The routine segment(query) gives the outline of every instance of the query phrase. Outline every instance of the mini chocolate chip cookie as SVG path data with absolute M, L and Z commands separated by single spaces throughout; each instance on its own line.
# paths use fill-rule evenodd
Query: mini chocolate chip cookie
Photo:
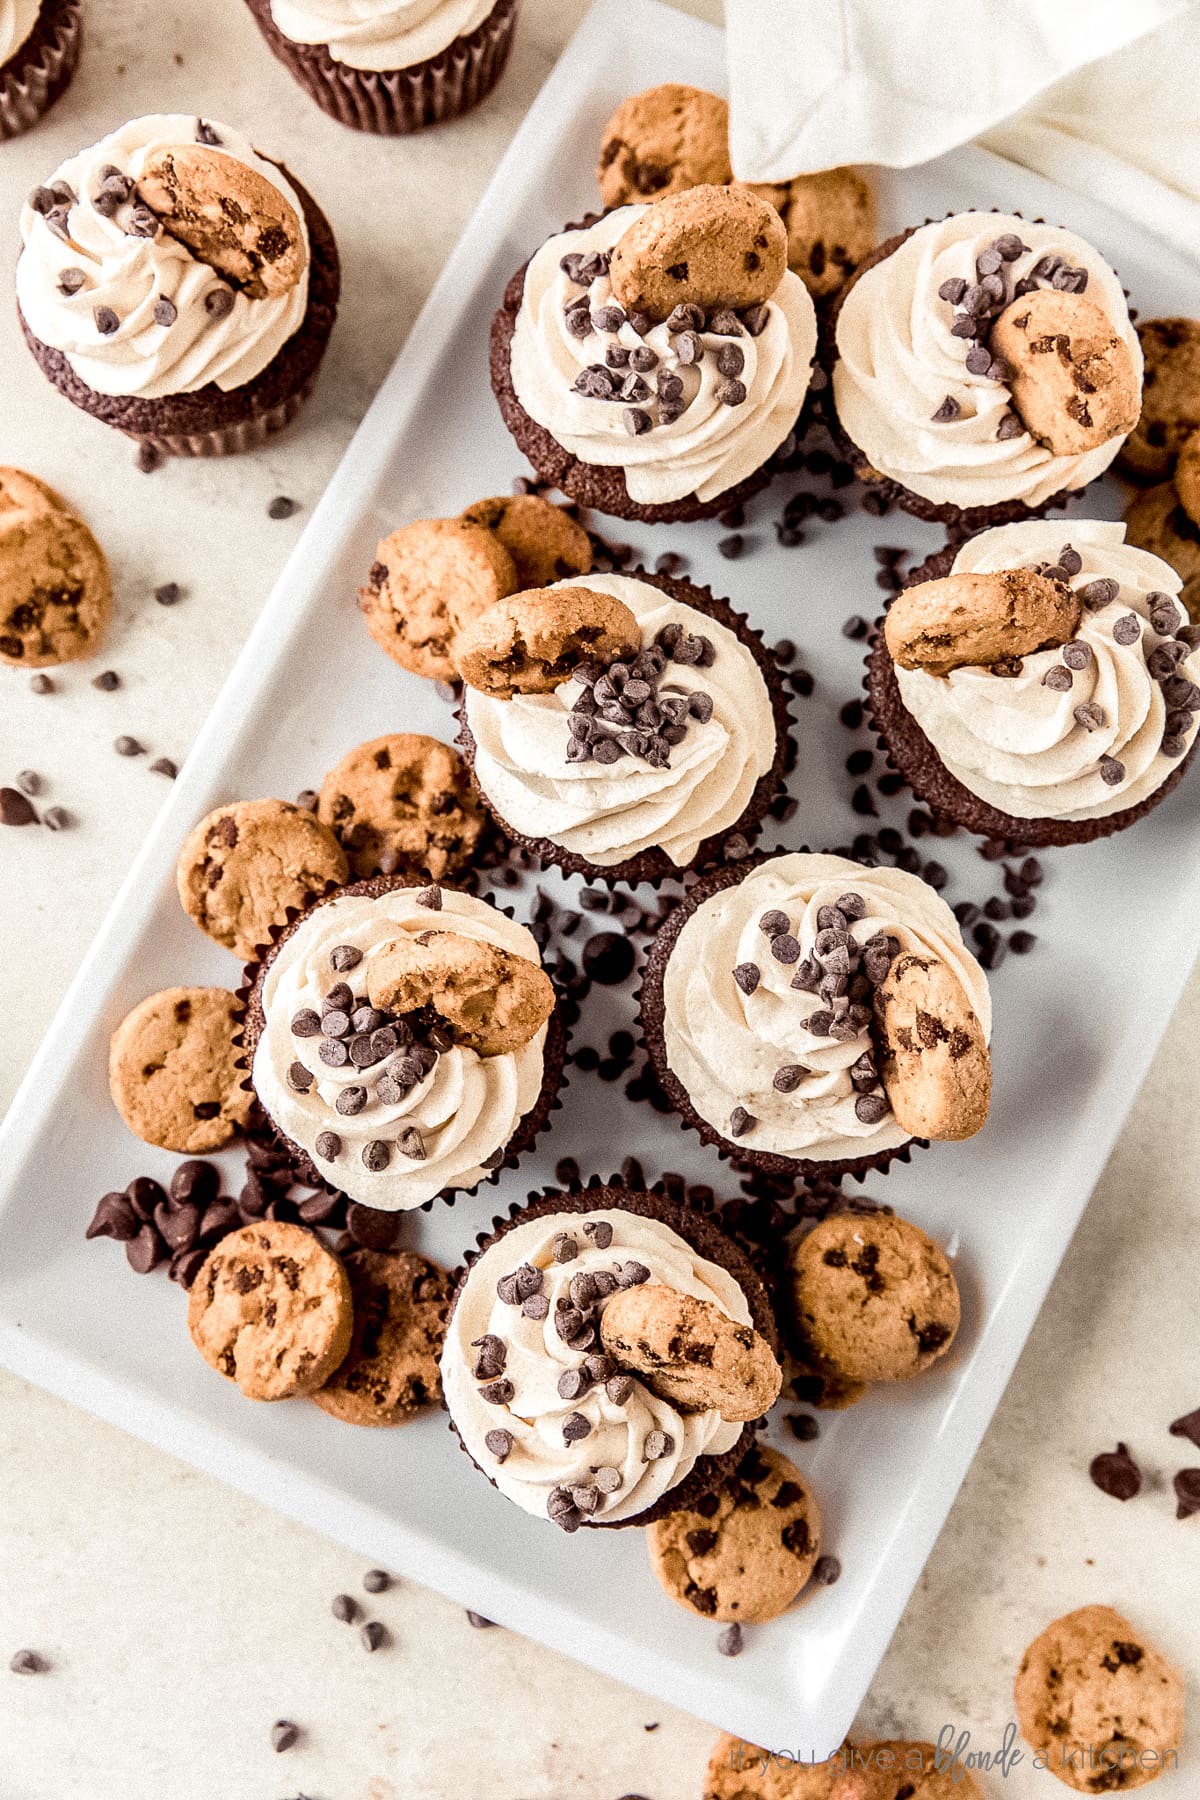
M 547 1021 L 555 1004 L 554 988 L 541 966 L 492 944 L 451 931 L 430 930 L 416 937 L 407 934 L 380 948 L 371 961 L 368 973 L 368 996 L 373 1006 L 398 1015 L 431 1008 L 445 1024 L 454 1040 L 486 1057 L 514 1052 L 528 1043 Z
M 589 573 L 594 562 L 591 538 L 568 510 L 532 493 L 484 498 L 466 509 L 461 516 L 463 521 L 491 531 L 513 558 L 518 589 L 533 589 Z
M 985 1800 L 973 1772 L 928 1741 L 882 1740 L 845 1747 L 846 1774 L 833 1789 L 829 1800 Z
M 825 1762 L 817 1763 L 798 1761 L 790 1750 L 765 1750 L 729 1733 L 722 1733 L 710 1756 L 702 1800 L 862 1800 L 858 1794 L 845 1786 L 842 1779 L 849 1765 L 842 1750 Z
M 341 884 L 347 880 L 347 861 L 332 831 L 310 813 L 289 802 L 265 799 L 235 803 L 213 810 L 192 829 L 180 853 L 176 873 L 179 896 L 185 911 L 206 935 L 249 962 L 270 940 L 270 926 L 284 924 L 288 907 L 303 907 L 308 896 L 322 893 L 330 883 Z
M 1078 456 L 1131 432 L 1138 421 L 1142 387 L 1133 351 L 1101 306 L 1083 294 L 1038 289 L 1012 303 L 999 314 L 990 334 L 991 351 L 1010 365 L 1009 384 L 1013 406 L 1029 433 L 1056 455 Z
M 220 1149 L 248 1124 L 254 1105 L 253 1095 L 241 1085 L 245 1078 L 233 1040 L 241 1015 L 235 995 L 222 988 L 176 987 L 149 995 L 128 1013 L 111 1038 L 108 1071 L 112 1100 L 127 1126 L 145 1142 L 191 1156 Z
M 328 1381 L 351 1347 L 352 1305 L 350 1281 L 340 1261 L 310 1230 L 286 1222 L 262 1220 L 228 1234 L 209 1254 L 190 1289 L 187 1324 L 194 1344 L 211 1367 L 237 1384 L 249 1399 L 271 1401 L 312 1394 Z
M 728 103 L 710 92 L 678 83 L 664 83 L 624 99 L 603 130 L 597 177 L 605 207 L 640 203 L 703 184 L 725 185 L 732 180 L 728 146 Z
M 1161 558 L 1171 566 L 1184 582 L 1180 597 L 1193 622 L 1200 622 L 1200 526 L 1190 515 L 1179 494 L 1177 480 L 1163 482 L 1137 495 L 1125 512 L 1128 542 Z
M 353 749 L 326 775 L 319 794 L 317 817 L 337 835 L 354 877 L 362 880 L 378 874 L 411 876 L 414 881 L 440 880 L 468 865 L 486 822 L 460 754 L 451 746 L 419 733 L 395 733 L 376 738 Z
M 722 1622 L 763 1623 L 782 1614 L 795 1600 L 812 1574 L 820 1549 L 820 1519 L 818 1506 L 799 1471 L 780 1453 L 766 1446 L 754 1446 L 743 1458 L 734 1477 L 719 1492 L 704 1499 L 696 1509 L 673 1513 L 646 1528 L 652 1570 L 669 1596 L 691 1612 Z
M 750 1325 L 741 1325 L 713 1304 L 652 1281 L 617 1293 L 608 1302 L 601 1320 L 602 1347 L 623 1369 L 636 1371 L 650 1390 L 685 1411 L 714 1410 L 730 1422 L 744 1422 L 763 1416 L 779 1396 L 783 1373 L 771 1347 Z
M 1120 463 L 1125 471 L 1139 481 L 1160 481 L 1169 476 L 1185 439 L 1200 427 L 1200 320 L 1183 317 L 1162 317 L 1141 321 L 1138 330 L 1145 361 L 1140 418 L 1121 450 Z
M 976 1134 L 986 1122 L 990 1104 L 991 1080 L 990 1056 L 981 1023 L 954 972 L 937 957 L 902 951 L 875 992 L 874 1013 L 878 1071 L 898 1125 L 913 1137 L 956 1142 Z
M 803 281 L 814 299 L 824 299 L 837 292 L 878 241 L 873 191 L 861 173 L 854 168 L 842 167 L 776 184 L 745 184 L 751 192 L 778 210 L 786 228 L 788 265 Z
M 12 467 L 0 467 L 0 662 L 33 669 L 73 661 L 93 653 L 111 614 L 111 580 L 105 556 L 87 526 L 50 487 L 35 477 Z
M 454 635 L 461 625 L 519 587 L 514 559 L 494 531 L 459 518 L 417 521 L 394 532 L 379 543 L 366 585 L 359 592 L 358 601 L 372 637 L 396 663 L 425 678 L 453 682 L 458 678 L 453 658 Z
M 1082 610 L 1079 596 L 1063 581 L 1054 581 L 1028 568 L 996 572 L 956 574 L 916 584 L 898 594 L 887 612 L 883 631 L 891 657 L 900 666 L 943 676 L 958 667 L 995 664 L 1069 642 L 1078 628 Z
M 349 1351 L 331 1379 L 312 1398 L 323 1411 L 348 1424 L 371 1427 L 400 1425 L 422 1407 L 437 1403 L 441 1397 L 439 1358 L 451 1282 L 445 1270 L 410 1251 L 374 1251 L 360 1248 L 347 1252 L 342 1259 L 350 1282 L 355 1326 Z
M 1055 1621 L 1030 1645 L 1022 1660 L 1014 1688 L 1018 1722 L 1023 1736 L 1063 1784 L 1083 1794 L 1106 1794 L 1134 1790 L 1157 1778 L 1179 1747 L 1184 1727 L 1184 1683 L 1178 1671 L 1121 1615 L 1107 1606 L 1086 1606 Z
M 954 1273 L 942 1250 L 916 1226 L 896 1216 L 880 1212 L 868 1215 L 844 1213 L 826 1218 L 796 1244 L 790 1258 L 793 1315 L 806 1359 L 838 1378 L 853 1382 L 886 1382 L 910 1379 L 931 1366 L 952 1344 L 960 1321 L 960 1300 Z
M 1200 428 L 1185 439 L 1180 451 L 1174 474 L 1174 485 L 1181 504 L 1193 525 L 1200 527 Z
M 138 181 L 138 193 L 170 235 L 188 247 L 195 256 L 254 299 L 288 293 L 297 283 L 305 265 L 305 237 L 297 213 L 281 189 L 258 170 L 210 145 L 181 143 L 150 151 Z
M 744 188 L 707 185 L 689 189 L 653 203 L 621 236 L 612 250 L 609 272 L 613 293 L 627 313 L 642 313 L 654 320 L 666 319 L 678 303 L 692 303 L 703 308 L 747 308 L 770 299 L 787 269 L 787 233 L 777 211 Z
M 633 657 L 641 648 L 641 631 L 636 617 L 622 601 L 607 593 L 581 586 L 533 589 L 497 602 L 459 632 L 454 653 L 459 674 L 470 687 L 496 698 L 509 699 L 520 693 L 549 693 L 569 679 L 582 662 L 607 664 L 626 655 Z

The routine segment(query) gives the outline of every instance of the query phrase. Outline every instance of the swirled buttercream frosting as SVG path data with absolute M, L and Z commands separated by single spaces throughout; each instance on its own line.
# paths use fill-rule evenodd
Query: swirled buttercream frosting
M 324 46 L 333 60 L 364 71 L 402 70 L 436 55 L 455 40 L 473 32 L 494 8 L 495 0 L 271 0 L 271 17 L 278 30 L 295 43 Z

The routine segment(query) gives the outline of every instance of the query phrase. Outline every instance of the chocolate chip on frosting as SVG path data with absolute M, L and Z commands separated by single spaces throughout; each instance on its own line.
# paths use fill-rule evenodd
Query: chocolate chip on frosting
M 1052 690 L 1062 692 L 1069 691 L 1073 685 L 1073 677 L 1069 669 L 1060 664 L 1056 664 L 1049 669 L 1042 678 L 1042 685 Z
M 739 988 L 748 996 L 754 993 L 759 985 L 761 978 L 761 970 L 757 964 L 751 962 L 738 965 L 733 972 L 733 978 Z
M 1074 707 L 1074 717 L 1077 723 L 1085 730 L 1089 732 L 1102 729 L 1106 722 L 1106 716 L 1103 709 L 1099 705 L 1090 702 Z
M 234 295 L 227 287 L 216 286 L 205 295 L 204 306 L 206 313 L 214 319 L 225 318 L 234 308 Z
M 734 1138 L 741 1138 L 748 1134 L 757 1123 L 756 1118 L 740 1105 L 734 1108 L 730 1116 L 729 1131 L 730 1136 Z
M 1125 779 L 1126 771 L 1124 764 L 1117 759 L 1109 755 L 1101 756 L 1099 767 L 1099 771 L 1102 781 L 1107 785 L 1115 787 Z
M 499 1463 L 503 1463 L 512 1451 L 514 1440 L 512 1434 L 506 1430 L 498 1428 L 489 1431 L 485 1436 L 485 1445 Z

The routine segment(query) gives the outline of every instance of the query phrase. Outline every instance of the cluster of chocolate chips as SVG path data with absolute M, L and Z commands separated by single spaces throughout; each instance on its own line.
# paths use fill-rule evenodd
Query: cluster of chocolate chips
M 654 644 L 640 651 L 632 661 L 617 660 L 605 667 L 592 663 L 581 664 L 572 675 L 582 690 L 571 707 L 567 760 L 573 762 L 592 760 L 609 765 L 630 754 L 657 768 L 669 768 L 671 748 L 684 741 L 690 722 L 707 723 L 713 716 L 714 702 L 707 692 L 660 685 L 668 663 L 707 668 L 715 662 L 716 648 L 707 636 L 689 633 L 679 622 L 670 622 L 658 632 Z
M 817 931 L 810 956 L 804 956 L 787 914 L 780 909 L 770 909 L 759 919 L 759 927 L 768 940 L 772 959 L 785 966 L 797 965 L 790 984 L 793 989 L 817 995 L 825 1003 L 801 1022 L 811 1035 L 843 1042 L 854 1042 L 871 1023 L 873 991 L 885 979 L 901 945 L 895 936 L 879 931 L 861 944 L 854 938 L 850 925 L 866 916 L 866 903 L 860 894 L 849 892 L 840 896 L 835 905 L 823 905 L 817 912 Z M 850 1066 L 849 1075 L 856 1095 L 855 1114 L 865 1124 L 877 1124 L 890 1110 L 869 1050 Z M 794 1093 L 807 1073 L 801 1065 L 785 1064 L 776 1071 L 772 1084 L 779 1094 Z M 761 980 L 761 965 L 748 961 L 734 968 L 733 979 L 744 994 L 753 995 Z M 759 1121 L 740 1105 L 732 1113 L 728 1133 L 735 1138 L 745 1137 Z
M 726 306 L 707 313 L 695 303 L 677 304 L 665 322 L 673 342 L 665 358 L 645 343 L 632 346 L 619 340 L 625 325 L 643 340 L 655 323 L 646 313 L 629 312 L 612 300 L 593 308 L 587 289 L 609 270 L 609 252 L 569 253 L 560 260 L 560 268 L 581 291 L 565 303 L 564 321 L 568 334 L 582 341 L 594 334 L 614 340 L 605 346 L 604 359 L 581 370 L 573 383 L 575 390 L 589 398 L 624 403 L 623 423 L 631 435 L 638 436 L 658 425 L 671 423 L 685 411 L 689 401 L 679 368 L 698 368 L 708 354 L 717 374 L 716 397 L 723 405 L 736 406 L 746 401 L 745 352 L 734 340 L 744 335 L 757 338 L 766 326 L 770 310 L 764 302 L 738 311 Z M 727 341 L 715 346 L 705 344 L 704 333 Z
M 1012 372 L 1006 361 L 989 350 L 987 338 L 995 318 L 1007 305 L 1044 285 L 1062 292 L 1083 293 L 1088 283 L 1088 270 L 1070 267 L 1059 253 L 1044 254 L 1009 292 L 1008 267 L 1029 250 L 1016 233 L 1004 233 L 976 257 L 976 280 L 970 283 L 964 277 L 952 277 L 940 283 L 937 296 L 957 309 L 950 327 L 953 337 L 972 340 L 965 365 L 969 373 L 1000 383 L 1010 380 Z M 937 423 L 952 423 L 961 416 L 961 405 L 953 395 L 946 395 L 930 419 Z M 1015 414 L 1008 411 L 1000 420 L 996 435 L 1002 441 L 1022 434 L 1026 428 Z
M 91 197 L 91 204 L 102 217 L 113 219 L 121 207 L 133 201 L 130 211 L 122 226 L 125 235 L 143 238 L 154 238 L 159 228 L 158 218 L 144 202 L 135 198 L 136 190 L 134 180 L 110 163 L 101 170 L 98 189 Z
M 127 1259 L 136 1273 L 145 1274 L 168 1259 L 170 1278 L 189 1288 L 212 1247 L 245 1221 L 237 1203 L 220 1193 L 220 1172 L 214 1164 L 191 1159 L 178 1165 L 167 1189 L 150 1176 L 136 1177 L 123 1191 L 104 1194 L 86 1231 L 86 1238 L 106 1237 L 125 1244 Z
M 1200 687 L 1181 671 L 1181 665 L 1200 642 L 1200 628 L 1188 621 L 1173 598 L 1164 592 L 1156 591 L 1148 596 L 1150 624 L 1162 641 L 1147 656 L 1147 668 L 1152 678 L 1159 683 L 1166 708 L 1163 736 L 1160 747 L 1163 754 L 1174 759 L 1184 755 L 1195 712 L 1200 709 Z

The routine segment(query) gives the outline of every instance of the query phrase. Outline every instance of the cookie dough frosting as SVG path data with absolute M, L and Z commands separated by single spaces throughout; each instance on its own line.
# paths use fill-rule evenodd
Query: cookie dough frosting
M 332 59 L 359 70 L 383 71 L 407 68 L 436 55 L 455 40 L 473 32 L 492 12 L 496 0 L 270 0 L 273 23 L 287 37 L 297 43 L 324 46 Z
M 892 1114 L 875 1075 L 870 1027 L 872 989 L 901 950 L 931 953 L 950 966 L 988 1038 L 992 1011 L 985 975 L 965 947 L 953 912 L 924 881 L 897 869 L 872 869 L 836 856 L 799 853 L 772 858 L 700 904 L 685 923 L 667 961 L 664 980 L 664 1040 L 667 1060 L 700 1117 L 741 1148 L 810 1160 L 841 1160 L 893 1150 L 909 1139 Z M 848 931 L 859 966 L 840 996 L 835 992 L 842 964 L 835 935 Z
M 30 36 L 40 12 L 41 0 L 0 0 L 0 66 L 13 57 Z
M 788 270 L 774 295 L 747 323 L 731 319 L 735 331 L 690 330 L 666 320 L 639 333 L 612 296 L 606 254 L 646 207 L 621 206 L 590 227 L 556 234 L 535 253 L 526 272 L 523 299 L 512 340 L 511 371 L 514 393 L 525 411 L 581 462 L 622 468 L 629 497 L 638 504 L 665 504 L 694 494 L 704 502 L 733 487 L 764 465 L 795 425 L 808 387 L 817 338 L 814 305 L 798 276 Z M 704 350 L 696 360 L 694 338 Z
M 1138 805 L 1154 793 L 1195 740 L 1200 706 L 1200 658 L 1186 614 L 1177 601 L 1182 582 L 1166 562 L 1125 542 L 1125 527 L 1118 522 L 1028 522 L 988 530 L 963 545 L 952 572 L 988 573 L 1028 566 L 1054 565 L 1084 602 L 1079 627 L 1071 643 L 1023 657 L 1017 673 L 1001 676 L 984 666 L 961 667 L 943 677 L 895 666 L 901 698 L 953 776 L 984 801 L 1017 818 L 1095 819 Z
M 548 694 L 524 694 L 506 702 L 466 689 L 466 720 L 476 743 L 475 774 L 484 792 L 502 818 L 523 835 L 546 838 L 604 868 L 652 847 L 661 847 L 680 868 L 689 865 L 704 838 L 730 828 L 747 807 L 757 781 L 773 766 L 776 739 L 772 706 L 766 684 L 751 653 L 727 627 L 635 577 L 589 574 L 587 587 L 614 595 L 636 615 L 647 647 L 669 626 L 709 640 L 716 654 L 707 666 L 668 661 L 657 694 L 708 695 L 713 703 L 710 717 L 689 717 L 684 741 L 671 747 L 667 767 L 631 754 L 612 762 L 568 760 L 573 707 L 585 690 L 574 678 Z
M 838 316 L 833 386 L 839 421 L 875 470 L 936 505 L 985 506 L 1016 500 L 1035 508 L 1063 489 L 1080 489 L 1107 468 L 1124 442 L 1120 436 L 1080 455 L 1056 455 L 1032 437 L 1012 410 L 1010 388 L 987 373 L 995 360 L 953 329 L 985 282 L 993 283 L 980 303 L 992 313 L 1019 294 L 1041 286 L 1086 293 L 1103 309 L 1132 351 L 1140 379 L 1142 354 L 1118 277 L 1094 248 L 1069 230 L 994 213 L 965 212 L 918 229 L 885 258 L 865 271 L 848 291 Z
M 632 1375 L 590 1381 L 585 1364 L 599 1352 L 598 1319 L 611 1292 L 646 1279 L 712 1304 L 743 1326 L 753 1323 L 746 1297 L 729 1272 L 698 1254 L 664 1222 L 617 1209 L 542 1215 L 499 1235 L 472 1266 L 447 1328 L 440 1370 L 447 1407 L 469 1453 L 509 1499 L 536 1517 L 555 1516 L 551 1497 L 558 1490 L 595 1489 L 593 1517 L 612 1522 L 643 1513 L 686 1477 L 700 1456 L 732 1449 L 744 1427 L 711 1411 L 679 1412 Z M 579 1324 L 581 1289 L 589 1296 L 583 1335 L 566 1342 L 557 1323 L 568 1313 Z
M 280 170 L 257 155 L 248 141 L 227 125 L 186 115 L 152 115 L 129 122 L 87 150 L 65 161 L 21 210 L 22 251 L 16 273 L 18 305 L 28 327 L 41 342 L 63 353 L 77 376 L 97 393 L 153 399 L 194 391 L 214 382 L 223 392 L 242 386 L 262 371 L 304 321 L 308 294 L 308 241 L 300 198 Z M 235 288 L 162 227 L 139 200 L 136 185 L 149 157 L 162 149 L 202 142 L 265 176 L 291 202 L 304 234 L 305 269 L 288 292 L 256 299 Z M 113 200 L 117 176 L 126 177 L 126 198 Z
M 409 1210 L 449 1188 L 472 1188 L 482 1179 L 538 1097 L 542 1084 L 545 1025 L 517 1052 L 484 1057 L 458 1044 L 435 1052 L 421 1044 L 423 1072 L 412 1067 L 412 1039 L 389 1044 L 373 1031 L 374 1046 L 385 1054 L 360 1065 L 349 1035 L 346 1059 L 331 1066 L 322 1055 L 320 1016 L 332 988 L 344 981 L 352 991 L 355 1015 L 365 996 L 371 957 L 406 932 L 416 935 L 438 928 L 478 939 L 539 964 L 538 946 L 527 929 L 473 896 L 443 889 L 440 910 L 433 911 L 418 898 L 427 889 L 395 889 L 377 897 L 350 894 L 319 905 L 282 944 L 266 971 L 261 996 L 265 1022 L 253 1057 L 253 1086 L 274 1123 L 350 1198 L 383 1211 Z

